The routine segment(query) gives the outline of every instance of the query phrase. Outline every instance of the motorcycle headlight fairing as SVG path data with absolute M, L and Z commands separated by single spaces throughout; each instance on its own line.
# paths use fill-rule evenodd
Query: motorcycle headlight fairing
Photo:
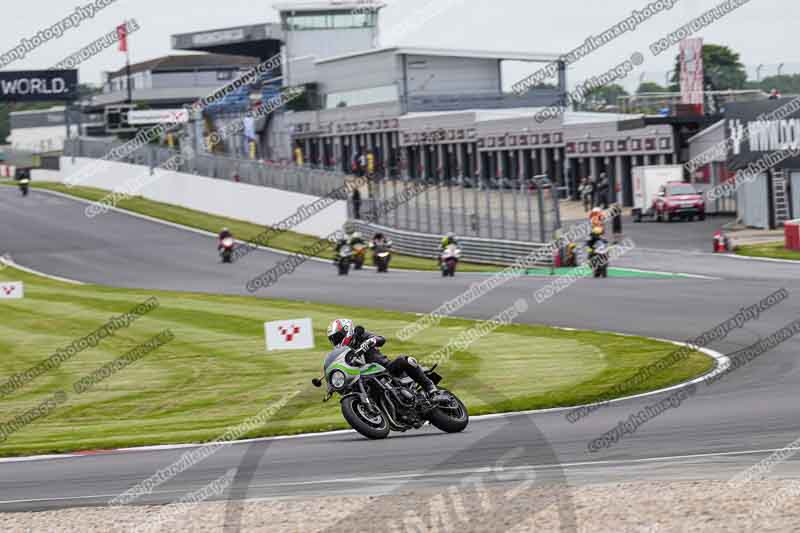
M 339 370 L 334 370 L 330 375 L 330 383 L 334 388 L 339 389 L 343 387 L 345 383 L 346 378 L 343 372 Z

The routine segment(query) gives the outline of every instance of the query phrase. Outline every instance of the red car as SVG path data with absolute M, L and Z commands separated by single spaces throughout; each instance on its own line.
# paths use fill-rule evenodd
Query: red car
M 652 208 L 659 222 L 665 219 L 671 221 L 675 218 L 686 218 L 693 221 L 696 216 L 700 220 L 705 220 L 705 205 L 703 197 L 697 192 L 693 185 L 687 183 L 674 181 L 668 182 L 660 188 Z

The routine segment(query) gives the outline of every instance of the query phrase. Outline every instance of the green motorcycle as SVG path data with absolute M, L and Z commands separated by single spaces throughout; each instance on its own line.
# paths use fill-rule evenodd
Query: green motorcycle
M 450 433 L 462 432 L 468 424 L 469 418 L 466 406 L 452 393 L 442 388 L 432 401 L 411 378 L 406 376 L 399 378 L 391 375 L 385 367 L 376 363 L 366 364 L 361 352 L 345 346 L 334 349 L 324 360 L 324 379 L 327 384 L 327 393 L 323 401 L 327 401 L 335 394 L 339 393 L 342 413 L 345 419 L 352 428 L 369 439 L 382 439 L 387 437 L 391 431 L 404 431 L 421 428 L 426 422 L 443 431 Z M 424 373 L 437 385 L 443 378 L 435 372 L 436 365 Z M 316 378 L 311 381 L 317 388 L 323 385 L 323 379 Z

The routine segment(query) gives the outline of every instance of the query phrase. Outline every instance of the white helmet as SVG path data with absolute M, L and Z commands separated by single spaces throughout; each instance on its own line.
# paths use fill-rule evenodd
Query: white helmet
M 334 347 L 347 346 L 350 344 L 354 334 L 354 328 L 352 320 L 348 319 L 336 319 L 329 324 L 327 331 L 327 336 L 329 340 Z

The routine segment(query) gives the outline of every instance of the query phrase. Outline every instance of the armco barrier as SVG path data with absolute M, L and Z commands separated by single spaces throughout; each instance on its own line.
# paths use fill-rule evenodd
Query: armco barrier
M 459 238 L 462 249 L 462 260 L 475 263 L 509 265 L 535 251 L 544 249 L 546 245 L 541 243 L 537 243 L 469 238 Z M 393 249 L 399 253 L 434 259 L 438 257 L 441 240 L 441 236 L 399 230 L 358 220 L 354 222 L 356 229 L 369 239 L 377 232 L 381 232 L 393 241 Z M 545 260 L 535 263 L 544 266 L 550 266 L 553 262 L 552 256 L 548 253 Z
M 785 240 L 785 245 L 787 249 L 794 250 L 800 250 L 800 219 L 785 222 L 784 226 Z

